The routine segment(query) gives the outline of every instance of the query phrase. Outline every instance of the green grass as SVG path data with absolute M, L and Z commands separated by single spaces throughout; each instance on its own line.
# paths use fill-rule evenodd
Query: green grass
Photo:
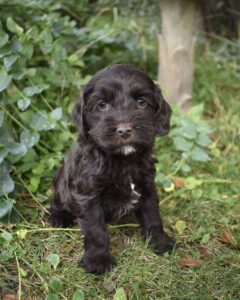
M 239 250 L 240 238 L 240 195 L 239 191 L 240 163 L 239 149 L 240 145 L 240 94 L 238 93 L 239 81 L 237 72 L 230 60 L 220 62 L 213 58 L 207 53 L 197 56 L 194 89 L 194 104 L 204 102 L 206 119 L 216 129 L 211 137 L 216 146 L 212 151 L 212 161 L 205 163 L 194 163 L 190 175 L 203 180 L 203 184 L 193 190 L 181 189 L 166 193 L 159 186 L 159 193 L 160 199 L 164 199 L 161 207 L 161 211 L 165 224 L 166 230 L 174 235 L 177 241 L 177 246 L 173 253 L 162 256 L 155 255 L 142 240 L 137 226 L 131 224 L 125 227 L 115 225 L 110 228 L 112 253 L 116 257 L 117 265 L 112 271 L 98 277 L 84 273 L 82 269 L 77 267 L 77 263 L 83 253 L 81 234 L 76 229 L 62 230 L 41 229 L 46 225 L 41 217 L 34 220 L 29 217 L 22 208 L 21 212 L 28 220 L 12 227 L 1 225 L 0 230 L 14 234 L 11 240 L 3 245 L 4 256 L 0 263 L 0 294 L 15 294 L 20 286 L 22 291 L 22 300 L 28 296 L 32 299 L 43 299 L 50 294 L 55 294 L 52 299 L 57 299 L 56 293 L 60 299 L 72 299 L 73 293 L 78 289 L 84 293 L 86 299 L 113 299 L 117 289 L 123 288 L 128 299 L 240 299 L 240 254 Z M 167 138 L 164 143 L 162 164 L 164 169 L 170 172 L 171 163 L 178 155 Z M 187 257 L 191 257 L 199 260 L 198 265 L 190 267 L 179 266 L 179 260 Z M 46 258 L 52 252 L 59 256 L 60 262 L 56 269 L 52 268 Z M 25 227 L 28 231 L 25 239 L 20 239 L 16 234 L 16 230 Z M 175 225 L 178 220 L 185 222 L 185 229 L 180 234 Z M 23 196 L 21 204 L 25 207 L 31 204 Z M 224 241 L 223 232 L 228 233 L 228 239 Z M 135 224 L 135 220 L 131 219 L 131 223 Z M 120 296 L 114 299 L 121 300 Z

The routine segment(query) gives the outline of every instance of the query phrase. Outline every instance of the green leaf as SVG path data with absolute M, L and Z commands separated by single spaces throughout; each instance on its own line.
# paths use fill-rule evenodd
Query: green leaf
M 206 244 L 210 239 L 210 235 L 211 234 L 207 233 L 205 234 L 204 234 L 201 240 L 202 245 L 203 244 Z
M 8 34 L 4 33 L 1 33 L 0 38 L 0 47 L 2 47 L 8 42 L 9 38 Z
M 1 92 L 7 88 L 10 83 L 12 79 L 12 76 L 0 76 L 0 92 Z
M 45 84 L 40 84 L 42 85 L 38 85 L 24 88 L 23 92 L 29 97 L 30 97 L 36 94 L 39 94 L 44 90 L 49 88 L 49 85 Z
M 51 114 L 50 114 L 53 119 L 57 121 L 57 120 L 61 119 L 62 115 L 62 108 L 57 108 L 53 110 L 52 110 Z
M 11 17 L 8 17 L 7 20 L 7 26 L 8 30 L 14 33 L 20 34 L 19 35 L 23 33 L 23 28 L 18 25 Z
M 60 291 L 62 288 L 62 284 L 57 278 L 53 278 L 50 283 L 50 286 L 49 286 L 52 292 L 56 293 Z
M 4 58 L 4 65 L 7 70 L 9 70 L 11 66 L 15 63 L 18 57 L 17 55 L 12 55 L 8 56 Z
M 9 174 L 11 170 L 11 164 L 9 162 L 5 161 L 3 161 L 0 165 L 0 178 L 1 178 Z
M 181 170 L 185 173 L 189 173 L 191 171 L 191 167 L 187 164 L 184 164 L 181 168 Z
M 191 156 L 192 160 L 196 161 L 207 162 L 205 161 L 210 161 L 211 159 L 207 153 L 202 149 L 200 148 L 195 146 L 192 151 Z
M 203 147 L 207 147 L 212 144 L 212 142 L 209 137 L 205 134 L 201 134 L 203 133 L 199 134 L 199 135 L 196 141 L 197 143 L 198 144 Z
M 180 235 L 182 235 L 184 231 L 186 228 L 186 222 L 181 220 L 178 220 L 175 225 L 175 227 Z
M 30 38 L 34 40 L 38 37 L 38 33 L 39 33 L 37 26 L 35 26 L 31 27 L 26 33 L 26 35 L 29 39 Z
M 29 188 L 31 192 L 36 192 L 39 186 L 40 182 L 40 177 L 39 177 L 33 176 L 35 177 L 31 177 L 30 182 Z
M 186 140 L 185 138 L 181 137 L 174 137 L 173 140 L 175 145 L 177 149 L 178 150 L 186 152 L 190 151 L 191 147 L 192 149 L 193 143 Z
M 123 288 L 122 287 L 117 289 L 115 294 L 114 296 L 114 300 L 127 300 L 127 297 Z
M 40 34 L 39 37 L 43 42 L 47 44 L 51 44 L 53 40 L 53 38 L 51 32 L 49 28 L 44 29 Z
M 9 198 L 5 199 L 2 198 L 0 201 L 0 219 L 6 215 L 12 210 L 13 206 L 13 205 L 15 201 Z M 1 186 L 0 189 L 1 191 Z M 0 180 L 1 182 L 1 178 Z
M 0 128 L 2 126 L 4 118 L 4 112 L 2 111 L 0 111 Z
M 12 234 L 11 233 L 7 231 L 3 231 L 1 234 L 1 236 L 5 241 L 10 242 L 12 239 Z
M 18 108 L 23 111 L 27 109 L 29 106 L 31 102 L 32 101 L 28 98 L 26 98 L 18 100 Z
M 28 149 L 33 147 L 36 143 L 37 144 L 40 138 L 40 137 L 39 133 L 36 132 L 32 133 L 29 131 L 25 130 L 21 133 L 20 138 L 21 143 L 25 145 Z
M 72 299 L 73 300 L 84 300 L 85 299 L 84 292 L 78 289 L 74 292 Z
M 203 182 L 202 181 L 197 179 L 193 177 L 189 177 L 185 179 L 186 186 L 185 184 L 186 189 L 192 190 L 193 189 L 198 186 L 202 185 Z
M 187 114 L 190 118 L 196 122 L 198 122 L 201 118 L 203 114 L 204 108 L 204 106 L 202 102 L 201 104 L 193 106 L 194 107 L 191 107 Z
M 19 238 L 23 240 L 24 239 L 25 239 L 27 233 L 27 229 L 22 228 L 22 229 L 17 230 L 17 232 L 16 233 Z
M 0 178 L 0 196 L 3 196 L 8 194 L 12 192 L 14 188 L 14 183 L 12 179 L 9 175 L 7 175 L 5 176 Z
M 59 300 L 59 298 L 58 294 L 54 294 L 50 293 L 50 295 L 49 293 L 45 299 L 46 300 Z
M 58 255 L 56 254 L 52 254 L 48 255 L 46 259 L 52 267 L 56 270 L 58 265 L 60 261 L 60 259 Z
M 215 131 L 209 126 L 209 125 L 204 122 L 199 122 L 197 127 L 197 131 L 200 133 L 206 134 L 210 134 Z
M 34 129 L 38 131 L 46 131 L 54 128 L 54 125 L 50 123 L 48 116 L 46 111 L 40 111 L 38 112 L 33 114 L 32 119 L 30 123 L 30 126 Z
M 0 163 L 2 163 L 5 158 L 8 154 L 8 149 L 7 148 L 4 148 L 0 149 Z
M 8 149 L 10 153 L 11 154 L 15 156 L 20 156 L 20 157 L 25 155 L 27 151 L 27 149 L 25 145 L 20 143 L 12 142 L 11 142 L 7 144 Z

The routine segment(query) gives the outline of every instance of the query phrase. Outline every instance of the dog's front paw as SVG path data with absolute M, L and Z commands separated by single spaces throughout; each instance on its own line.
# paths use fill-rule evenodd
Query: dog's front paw
M 115 263 L 113 257 L 112 257 L 109 255 L 103 255 L 93 256 L 89 256 L 85 254 L 81 260 L 80 259 L 79 266 L 82 267 L 88 273 L 92 273 L 98 275 L 110 270 Z
M 171 237 L 169 236 L 164 232 L 163 233 L 159 235 L 157 239 L 156 238 L 152 240 L 152 243 L 154 248 L 154 252 L 160 255 L 166 252 L 171 252 L 173 249 L 175 244 L 175 240 Z

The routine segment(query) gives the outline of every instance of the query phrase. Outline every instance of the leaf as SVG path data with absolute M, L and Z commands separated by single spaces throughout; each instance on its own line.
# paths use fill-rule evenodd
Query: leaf
M 197 266 L 201 264 L 201 260 L 195 259 L 191 257 L 187 257 L 187 258 L 180 259 L 177 263 L 179 266 L 186 267 L 193 267 Z
M 174 185 L 178 188 L 185 188 L 185 182 L 183 178 L 178 177 L 174 177 L 171 179 Z
M 60 260 L 59 256 L 56 254 L 52 254 L 48 255 L 46 259 L 55 270 L 56 270 L 58 265 L 60 261 Z
M 9 162 L 5 161 L 1 163 L 0 166 L 0 178 L 1 178 L 9 174 L 11 170 L 11 164 Z
M 200 104 L 193 106 L 189 109 L 187 114 L 188 116 L 189 117 L 196 122 L 198 122 L 201 118 L 203 114 L 204 109 L 204 105 L 205 104 L 201 103 Z
M 85 299 L 84 292 L 78 289 L 78 290 L 75 291 L 73 295 L 72 300 L 84 300 Z
M 195 146 L 192 151 L 191 156 L 191 157 L 194 161 L 198 161 L 205 162 L 211 160 L 211 159 L 207 153 L 202 149 L 198 147 Z
M 200 133 L 205 134 L 209 134 L 213 132 L 214 130 L 212 128 L 211 129 L 209 125 L 204 122 L 199 122 L 197 127 L 197 131 Z
M 123 288 L 122 287 L 117 289 L 115 294 L 114 295 L 114 300 L 127 300 L 127 297 L 125 292 Z
M 40 94 L 43 90 L 45 90 L 49 88 L 49 85 L 45 84 L 40 84 L 42 85 L 37 85 L 29 87 L 24 88 L 23 92 L 27 95 L 26 96 L 30 97 L 36 94 Z
M 181 168 L 181 170 L 185 173 L 189 173 L 191 171 L 191 167 L 187 164 L 184 164 Z
M 199 134 L 199 135 L 196 141 L 197 143 L 198 144 L 203 147 L 207 147 L 211 145 L 212 143 L 212 142 L 209 137 L 205 134 Z
M 59 298 L 58 294 L 54 294 L 50 293 L 50 295 L 49 293 L 45 299 L 46 300 L 59 300 Z
M 187 152 L 192 149 L 193 143 L 186 140 L 185 138 L 181 137 L 174 137 L 173 140 L 175 145 L 177 149 L 178 150 L 182 151 Z
M 33 148 L 32 147 L 36 144 L 37 144 L 40 138 L 40 137 L 39 133 L 35 132 L 36 133 L 32 133 L 29 131 L 25 130 L 21 133 L 20 138 L 21 143 L 25 145 L 27 149 Z
M 238 244 L 236 240 L 231 232 L 226 230 L 224 230 L 220 232 L 220 235 L 221 241 L 227 244 L 229 244 L 236 248 L 237 248 Z
M 33 192 L 37 191 L 38 188 L 40 183 L 40 177 L 33 176 L 35 177 L 31 177 L 30 182 L 29 188 L 31 192 Z
M 12 234 L 11 233 L 7 231 L 3 231 L 1 234 L 1 236 L 5 241 L 10 242 L 12 239 Z
M 1 92 L 7 88 L 10 83 L 12 79 L 12 76 L 8 76 L 4 75 L 6 76 L 0 76 L 0 92 Z
M 19 271 L 22 277 L 26 277 L 27 275 L 27 271 L 24 269 L 20 267 L 19 266 Z
M 1 178 L 0 179 L 0 196 L 3 196 L 8 194 L 12 192 L 14 188 L 14 183 L 12 179 L 9 175 L 7 175 Z M 0 212 L 1 210 L 1 205 L 0 207 Z M 0 215 L 1 217 L 1 212 Z
M 23 228 L 18 230 L 17 229 L 16 234 L 19 238 L 23 240 L 24 239 L 25 239 L 27 233 L 27 229 L 26 229 Z
M 197 179 L 193 177 L 187 177 L 185 183 L 186 181 L 186 188 L 190 190 L 191 190 L 198 186 L 201 186 L 203 182 L 202 181 Z
M 14 33 L 20 34 L 19 35 L 23 33 L 23 28 L 18 25 L 11 17 L 8 17 L 7 20 L 7 26 L 8 30 Z
M 8 42 L 9 38 L 8 34 L 4 33 L 1 33 L 0 38 L 0 47 L 2 47 Z
M 14 202 L 16 201 L 13 200 L 8 198 L 6 199 L 1 199 L 0 204 L 0 219 L 6 215 L 12 210 Z
M 200 245 L 196 247 L 200 254 L 200 255 L 203 259 L 207 259 L 210 255 L 206 247 L 205 247 L 201 245 Z
M 51 291 L 55 292 L 53 293 L 59 292 L 62 288 L 62 284 L 57 278 L 53 278 L 50 283 L 50 287 Z
M 186 228 L 186 222 L 181 220 L 178 220 L 175 225 L 175 227 L 180 235 L 182 235 L 184 231 Z
M 7 70 L 9 70 L 11 66 L 15 63 L 18 57 L 16 56 L 18 55 L 11 55 L 4 58 L 4 65 Z
M 25 145 L 21 143 L 11 142 L 7 144 L 8 149 L 10 153 L 11 154 L 15 156 L 24 156 L 26 154 L 27 150 Z
M 25 111 L 29 106 L 31 102 L 31 100 L 29 98 L 26 98 L 18 100 L 18 107 L 21 111 Z
M 34 129 L 38 131 L 46 131 L 54 128 L 54 125 L 50 123 L 48 116 L 46 111 L 40 111 L 33 114 L 32 119 L 30 123 L 30 126 Z
M 204 234 L 201 240 L 202 245 L 203 244 L 207 244 L 210 239 L 210 233 L 205 233 L 207 234 Z
M 0 128 L 2 126 L 4 118 L 4 112 L 2 111 L 0 111 Z
M 8 154 L 8 149 L 7 148 L 4 148 L 0 149 L 0 163 L 2 163 L 5 158 Z
M 62 115 L 62 108 L 57 108 L 53 110 L 52 111 L 50 114 L 53 119 L 57 121 L 57 120 L 61 119 Z

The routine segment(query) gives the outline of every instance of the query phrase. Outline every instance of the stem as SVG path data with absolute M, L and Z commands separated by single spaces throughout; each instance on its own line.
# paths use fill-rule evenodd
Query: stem
M 19 285 L 18 292 L 18 300 L 21 300 L 21 295 L 22 291 L 21 284 L 21 276 L 19 263 L 18 258 L 15 251 L 14 252 L 14 253 L 16 261 L 18 273 L 18 281 Z
M 26 130 L 28 129 L 22 124 L 12 115 L 5 109 L 3 105 L 0 105 L 0 106 L 7 115 L 16 123 L 22 128 Z

